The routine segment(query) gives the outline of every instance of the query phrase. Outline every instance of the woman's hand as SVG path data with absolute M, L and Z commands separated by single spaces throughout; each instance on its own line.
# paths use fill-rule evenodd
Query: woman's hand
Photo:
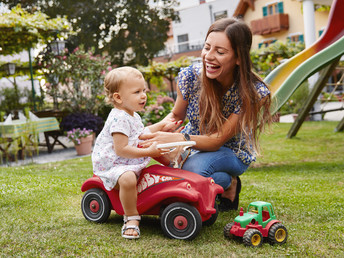
M 184 141 L 183 135 L 179 133 L 163 132 L 160 131 L 158 132 L 148 134 L 144 134 L 139 137 L 141 141 L 142 140 L 144 141 L 140 142 L 140 144 L 142 147 L 146 148 L 150 146 L 155 142 L 158 144 L 165 143 L 181 141 Z
M 161 120 L 165 123 L 164 124 L 161 130 L 161 131 L 166 132 L 174 132 L 180 129 L 178 129 L 183 122 L 182 120 L 176 121 L 176 120 L 172 118 L 169 118 L 165 120 Z

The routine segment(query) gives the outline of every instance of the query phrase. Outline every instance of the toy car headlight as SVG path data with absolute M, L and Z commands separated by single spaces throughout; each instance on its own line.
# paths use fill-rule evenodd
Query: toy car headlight
M 189 190 L 191 190 L 192 186 L 191 188 L 191 184 L 187 183 L 186 188 Z

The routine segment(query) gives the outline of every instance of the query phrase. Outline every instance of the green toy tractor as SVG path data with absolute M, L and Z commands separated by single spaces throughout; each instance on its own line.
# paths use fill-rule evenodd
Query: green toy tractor
M 283 224 L 278 220 L 277 220 L 272 207 L 270 203 L 260 201 L 256 201 L 249 204 L 248 208 L 246 213 L 243 212 L 243 208 L 240 209 L 240 215 L 235 218 L 234 222 L 227 224 L 224 228 L 224 236 L 230 238 L 230 239 L 239 237 L 243 239 L 243 243 L 247 246 L 258 247 L 262 245 L 263 241 L 263 237 L 268 239 L 271 244 L 284 244 L 287 240 L 288 234 L 287 230 Z

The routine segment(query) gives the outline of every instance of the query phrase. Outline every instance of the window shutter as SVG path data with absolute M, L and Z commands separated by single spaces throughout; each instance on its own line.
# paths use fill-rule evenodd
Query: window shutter
M 261 48 L 263 44 L 264 43 L 259 43 L 258 46 L 258 48 Z
M 304 35 L 302 34 L 300 35 L 299 36 L 299 41 L 304 43 Z
M 263 17 L 267 16 L 268 14 L 268 10 L 267 6 L 264 6 L 263 9 Z
M 277 3 L 278 9 L 278 13 L 284 13 L 283 6 L 283 2 L 279 2 Z

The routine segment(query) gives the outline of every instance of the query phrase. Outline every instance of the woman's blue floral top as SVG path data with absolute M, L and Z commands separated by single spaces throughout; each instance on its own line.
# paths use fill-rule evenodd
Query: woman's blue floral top
M 200 135 L 199 124 L 199 94 L 201 85 L 200 76 L 202 69 L 202 64 L 195 64 L 197 65 L 192 65 L 181 70 L 178 76 L 178 86 L 183 96 L 184 100 L 188 101 L 187 114 L 187 118 L 189 121 L 182 132 L 192 135 Z M 224 146 L 232 149 L 240 160 L 247 165 L 256 160 L 256 154 L 245 145 L 246 140 L 238 134 L 225 143 Z M 239 114 L 241 107 L 241 102 L 239 98 L 237 85 L 229 89 L 222 99 L 223 105 L 223 113 L 226 118 L 232 113 Z M 258 82 L 255 86 L 261 98 L 263 98 L 271 93 L 266 86 L 262 83 Z

